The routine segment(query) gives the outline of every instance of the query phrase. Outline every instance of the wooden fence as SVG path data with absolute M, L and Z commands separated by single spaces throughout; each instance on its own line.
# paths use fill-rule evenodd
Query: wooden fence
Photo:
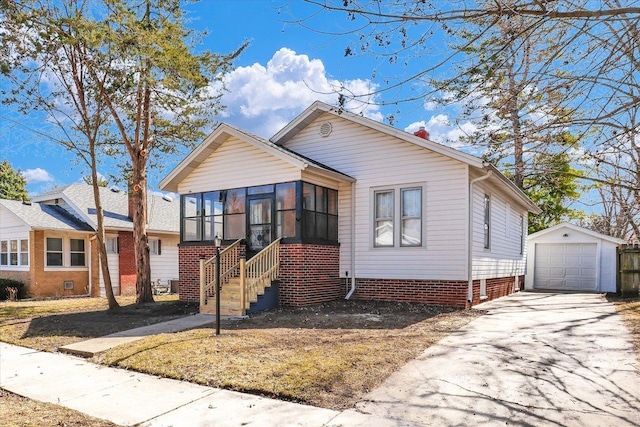
M 640 245 L 620 245 L 617 250 L 617 265 L 618 269 L 617 286 L 617 293 L 622 296 L 627 297 L 640 295 Z

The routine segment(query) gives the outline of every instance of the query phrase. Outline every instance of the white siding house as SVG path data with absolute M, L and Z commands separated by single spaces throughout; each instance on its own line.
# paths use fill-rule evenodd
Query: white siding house
M 375 121 L 316 102 L 269 140 L 264 139 L 224 124 L 219 127 L 159 184 L 163 190 L 180 192 L 181 197 L 206 203 L 209 194 L 215 194 L 220 205 L 218 219 L 223 230 L 228 219 L 225 194 L 239 188 L 248 200 L 260 191 L 277 202 L 279 185 L 296 183 L 296 235 L 283 239 L 281 246 L 284 270 L 280 278 L 280 303 L 298 305 L 340 297 L 416 301 L 458 305 L 504 295 L 518 289 L 525 271 L 526 214 L 540 211 L 528 198 L 494 167 L 475 157 Z M 180 243 L 180 271 L 181 291 L 188 300 L 198 294 L 195 255 L 210 252 L 212 241 L 192 235 L 182 235 Z M 313 231 L 325 226 L 324 195 L 337 191 L 337 232 L 321 238 Z M 183 209 L 181 220 L 204 225 L 208 219 L 207 213 L 198 218 Z M 268 226 L 269 230 L 279 230 L 277 205 Z M 256 212 L 246 203 L 247 231 Z M 308 188 L 316 188 L 316 202 L 308 198 Z M 233 242 L 224 232 L 222 236 L 228 245 Z M 270 231 L 269 238 L 284 237 Z

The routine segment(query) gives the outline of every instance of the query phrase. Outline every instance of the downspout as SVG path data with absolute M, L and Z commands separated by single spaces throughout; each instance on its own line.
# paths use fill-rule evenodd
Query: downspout
M 350 246 L 351 270 L 351 287 L 345 298 L 348 301 L 352 295 L 355 291 L 356 286 L 355 269 L 355 216 L 355 182 L 351 182 L 351 242 Z
M 492 176 L 492 172 L 490 169 L 486 175 L 480 176 L 470 181 L 469 189 L 468 210 L 468 234 L 469 232 L 468 241 L 468 263 L 467 267 L 468 271 L 468 292 L 467 307 L 470 308 L 473 300 L 473 276 L 472 272 L 473 264 L 473 194 L 474 183 L 487 179 Z

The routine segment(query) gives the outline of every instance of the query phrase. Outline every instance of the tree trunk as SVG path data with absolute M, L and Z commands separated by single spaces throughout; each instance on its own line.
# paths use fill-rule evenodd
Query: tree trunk
M 95 206 L 96 206 L 97 228 L 96 236 L 97 240 L 100 265 L 105 287 L 105 291 L 108 302 L 108 310 L 115 310 L 120 307 L 113 292 L 112 284 L 108 266 L 106 246 L 105 241 L 104 214 L 99 190 L 96 160 L 94 143 L 90 143 L 91 153 L 91 162 L 92 184 Z
M 147 229 L 147 202 L 146 175 L 144 165 L 145 160 L 144 155 L 140 154 L 133 165 L 132 183 L 129 192 L 132 199 L 133 222 L 134 253 L 136 260 L 136 304 L 139 304 L 154 301 L 151 284 L 150 262 Z

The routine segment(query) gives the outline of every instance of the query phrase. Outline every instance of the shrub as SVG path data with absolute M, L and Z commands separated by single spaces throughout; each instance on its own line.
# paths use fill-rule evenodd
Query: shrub
M 18 298 L 24 298 L 25 294 L 25 290 L 24 286 L 25 286 L 23 282 L 17 280 L 6 278 L 0 278 L 0 300 L 8 299 L 9 295 L 7 288 L 14 287 L 18 289 Z

